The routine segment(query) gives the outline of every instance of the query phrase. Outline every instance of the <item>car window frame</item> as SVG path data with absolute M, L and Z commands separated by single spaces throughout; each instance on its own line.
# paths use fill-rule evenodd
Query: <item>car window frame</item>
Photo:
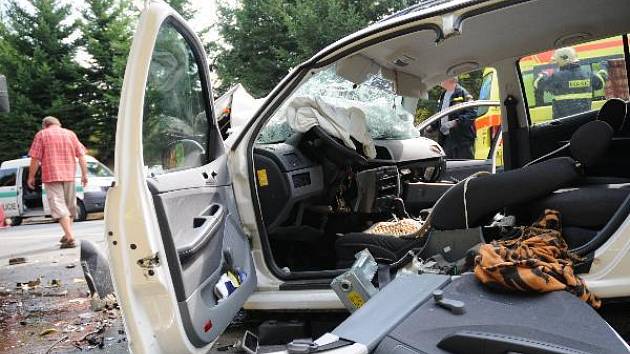
M 170 169 L 158 175 L 164 175 L 172 173 L 200 167 L 208 164 L 215 160 L 222 154 L 223 150 L 218 147 L 215 137 L 216 133 L 220 138 L 220 133 L 217 126 L 214 109 L 212 90 L 209 80 L 209 67 L 201 54 L 206 52 L 194 39 L 194 35 L 184 26 L 171 15 L 168 15 L 162 22 L 158 31 L 158 35 L 164 26 L 169 25 L 180 35 L 190 50 L 198 68 L 198 74 L 200 81 L 203 102 L 207 125 L 205 148 L 206 150 L 204 162 L 198 166 L 188 166 Z M 146 88 L 149 82 L 149 76 L 147 76 L 147 81 L 145 82 L 144 93 L 146 96 Z M 144 152 L 144 129 L 142 131 L 142 148 Z M 155 48 L 151 52 L 150 60 L 152 61 Z M 147 177 L 156 177 L 147 172 Z M 144 128 L 144 121 L 145 117 L 143 112 L 142 119 Z M 150 72 L 150 64 L 148 69 Z M 143 163 L 145 162 L 143 155 Z

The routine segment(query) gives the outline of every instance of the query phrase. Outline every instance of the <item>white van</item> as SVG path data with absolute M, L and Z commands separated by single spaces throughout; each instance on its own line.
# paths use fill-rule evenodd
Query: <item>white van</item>
M 4 161 L 0 167 L 0 202 L 4 208 L 6 217 L 11 219 L 13 225 L 19 225 L 24 218 L 46 216 L 50 215 L 45 189 L 41 181 L 41 170 L 38 171 L 36 178 L 36 187 L 33 191 L 27 187 L 28 171 L 30 163 L 30 158 L 22 158 L 20 159 Z M 78 212 L 77 221 L 82 221 L 86 219 L 88 213 L 104 211 L 106 191 L 113 181 L 113 174 L 111 170 L 92 156 L 87 156 L 88 184 L 85 188 L 80 185 L 80 170 L 78 166 L 76 172 L 76 189 Z

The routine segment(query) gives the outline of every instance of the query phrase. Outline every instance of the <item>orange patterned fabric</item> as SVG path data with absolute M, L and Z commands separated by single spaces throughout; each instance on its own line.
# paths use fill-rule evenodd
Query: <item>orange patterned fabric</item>
M 581 260 L 577 256 L 569 252 L 567 245 L 561 234 L 561 225 L 559 212 L 551 210 L 546 210 L 543 217 L 531 226 L 522 228 L 521 236 L 515 239 L 496 241 L 482 245 L 475 259 L 475 275 L 483 284 L 495 288 L 509 289 L 515 291 L 543 293 L 560 290 L 566 290 L 574 294 L 595 308 L 600 308 L 601 301 L 590 292 L 582 280 L 573 273 L 573 262 Z

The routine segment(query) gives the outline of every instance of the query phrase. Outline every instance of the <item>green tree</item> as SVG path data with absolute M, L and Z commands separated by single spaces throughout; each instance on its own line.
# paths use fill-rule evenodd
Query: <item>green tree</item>
M 112 162 L 114 150 L 115 133 L 119 103 L 125 68 L 132 36 L 131 21 L 131 3 L 127 0 L 86 0 L 86 7 L 82 12 L 82 23 L 81 30 L 84 35 L 84 48 L 90 58 L 87 73 L 87 85 L 85 89 L 84 100 L 90 106 L 91 119 L 85 121 L 91 128 L 91 133 L 89 139 L 90 145 L 97 149 L 99 159 L 107 163 Z
M 222 86 L 219 90 L 226 89 L 233 84 L 240 82 L 255 96 L 264 96 L 289 70 L 294 61 L 289 62 L 285 59 L 297 54 L 297 44 L 288 31 L 285 18 L 288 14 L 289 4 L 282 0 L 242 0 L 240 7 L 235 8 L 224 3 L 219 6 L 219 31 L 227 46 L 215 46 L 211 48 L 215 53 L 214 63 L 218 74 L 221 79 Z
M 235 83 L 240 82 L 255 96 L 265 96 L 291 68 L 308 58 L 327 45 L 391 13 L 406 7 L 416 1 L 410 0 L 386 0 L 369 2 L 354 0 L 322 0 L 318 1 L 300 0 L 242 0 L 237 8 L 224 2 L 219 5 L 219 31 L 225 43 L 223 46 L 215 44 L 209 49 L 214 52 L 215 66 L 222 83 L 220 90 L 224 90 Z
M 166 1 L 169 5 L 171 7 L 181 15 L 184 19 L 189 20 L 193 18 L 195 16 L 196 12 L 192 7 L 189 1 L 190 0 L 166 0 Z
M 16 158 L 27 153 L 32 138 L 39 128 L 41 120 L 45 115 L 53 115 L 59 117 L 64 125 L 74 129 L 82 140 L 88 136 L 88 131 L 74 128 L 83 120 L 89 118 L 80 90 L 83 85 L 83 69 L 74 60 L 79 44 L 78 36 L 72 36 L 78 28 L 78 23 L 69 19 L 71 8 L 69 4 L 61 5 L 57 0 L 28 0 L 28 9 L 22 1 L 10 0 L 4 7 L 3 25 L 0 29 L 0 71 L 7 75 L 12 112 L 0 118 L 0 160 Z

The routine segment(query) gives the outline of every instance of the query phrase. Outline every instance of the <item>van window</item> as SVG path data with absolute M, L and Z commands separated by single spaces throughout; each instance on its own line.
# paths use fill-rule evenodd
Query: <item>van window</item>
M 16 178 L 17 170 L 16 168 L 13 168 L 9 169 L 4 169 L 0 170 L 0 187 L 6 187 L 15 186 L 16 184 Z
M 616 97 L 628 100 L 628 83 L 626 73 L 623 46 L 623 40 L 621 35 L 568 47 L 562 47 L 524 57 L 519 60 L 518 64 L 528 106 L 528 111 L 531 124 L 541 123 L 601 108 L 606 99 Z
M 88 177 L 111 177 L 113 176 L 111 171 L 106 167 L 102 164 L 98 162 L 87 162 L 87 167 Z

